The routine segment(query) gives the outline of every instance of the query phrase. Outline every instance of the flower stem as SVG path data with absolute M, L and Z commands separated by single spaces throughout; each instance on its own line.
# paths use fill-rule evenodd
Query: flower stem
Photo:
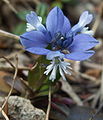
M 46 116 L 45 120 L 49 120 L 49 117 L 51 105 L 51 86 L 50 84 L 49 88 L 48 101 L 48 106 L 46 114 Z

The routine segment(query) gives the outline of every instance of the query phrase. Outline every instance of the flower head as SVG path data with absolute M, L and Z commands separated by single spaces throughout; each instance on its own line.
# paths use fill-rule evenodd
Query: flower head
M 31 13 L 26 15 L 27 24 L 27 28 L 26 31 L 28 32 L 34 30 L 43 31 L 41 32 L 45 31 L 45 27 L 40 23 L 42 23 L 42 19 L 39 15 L 38 17 L 35 12 L 31 11 Z
M 47 73 L 51 72 L 51 76 L 50 79 L 55 79 L 56 73 L 55 71 L 59 68 L 60 73 L 63 78 L 63 72 L 66 73 L 66 69 L 63 68 L 68 68 L 68 64 L 63 61 L 64 58 L 68 59 L 75 60 L 79 61 L 87 59 L 93 55 L 95 51 L 91 50 L 90 49 L 94 47 L 94 46 L 98 44 L 98 41 L 94 38 L 92 36 L 92 31 L 87 29 L 89 28 L 87 27 L 86 27 L 92 20 L 93 16 L 86 11 L 81 14 L 83 15 L 81 15 L 78 23 L 72 27 L 71 28 L 70 22 L 67 18 L 63 13 L 60 8 L 56 7 L 52 9 L 48 15 L 46 21 L 46 27 L 43 26 L 41 22 L 42 22 L 41 18 L 36 15 L 36 13 L 32 12 L 26 16 L 27 22 L 28 22 L 27 27 L 27 32 L 20 36 L 22 45 L 24 46 L 26 50 L 32 53 L 40 55 L 46 55 L 48 60 L 52 60 L 52 61 L 51 65 L 47 67 L 47 71 L 44 73 L 49 74 Z M 46 49 L 46 48 L 49 44 L 51 47 L 51 49 Z M 58 64 L 56 64 L 56 61 L 54 61 L 58 59 Z
M 79 19 L 79 22 L 71 28 L 71 30 L 74 34 L 75 33 L 83 31 L 81 30 L 86 28 L 84 27 L 89 24 L 92 20 L 93 18 L 92 14 L 89 14 L 88 11 L 84 11 L 81 15 Z

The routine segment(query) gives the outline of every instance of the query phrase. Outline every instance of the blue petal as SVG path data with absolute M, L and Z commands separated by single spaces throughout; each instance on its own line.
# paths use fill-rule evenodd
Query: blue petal
M 29 23 L 33 26 L 35 27 L 33 28 L 37 28 L 36 29 L 41 31 L 44 32 L 45 32 L 46 29 L 45 28 L 41 23 L 41 22 L 38 17 L 36 13 L 32 11 L 31 12 L 31 13 L 26 15 L 26 19 L 28 23 Z
M 99 43 L 96 39 L 91 36 L 90 36 L 86 34 L 80 34 L 76 35 L 73 39 L 73 42 L 72 43 L 69 47 L 69 51 L 71 52 L 75 52 L 88 50 L 92 48 Z
M 53 8 L 50 12 L 47 17 L 46 24 L 47 30 L 51 33 L 52 37 L 53 37 L 56 32 L 60 32 L 61 31 L 64 24 L 64 17 L 63 13 L 60 8 L 56 7 L 54 8 Z
M 40 22 L 36 13 L 32 11 L 31 12 L 31 13 L 26 15 L 26 18 L 27 22 L 34 26 L 37 26 L 35 25 L 40 24 Z
M 32 47 L 30 48 L 26 48 L 27 51 L 33 53 L 33 54 L 42 55 L 47 55 L 49 51 L 50 53 L 50 50 L 44 48 L 38 47 Z
M 31 11 L 31 13 L 26 15 L 26 18 L 27 22 L 34 26 L 40 23 L 40 22 L 36 13 Z
M 71 31 L 75 34 L 76 32 L 80 32 L 85 26 L 91 22 L 93 18 L 92 14 L 89 14 L 88 11 L 84 11 L 81 15 L 78 23 L 72 27 Z
M 72 60 L 79 61 L 85 60 L 91 57 L 95 52 L 91 50 L 87 51 L 81 52 L 73 52 L 65 55 L 65 58 Z
M 47 40 L 43 33 L 39 31 L 29 31 L 31 32 L 27 32 L 20 36 L 20 40 L 22 45 L 26 48 L 37 47 L 46 47 L 48 45 Z
M 81 15 L 79 20 L 79 24 L 80 23 L 82 27 L 84 27 L 92 21 L 93 17 L 93 15 L 88 13 L 88 11 L 84 11 Z
M 46 38 L 47 38 L 48 43 L 51 43 L 52 38 L 50 32 L 47 31 L 44 33 Z
M 64 23 L 62 28 L 62 32 L 64 35 L 69 32 L 70 28 L 71 30 L 71 25 L 69 20 L 65 15 L 64 18 Z

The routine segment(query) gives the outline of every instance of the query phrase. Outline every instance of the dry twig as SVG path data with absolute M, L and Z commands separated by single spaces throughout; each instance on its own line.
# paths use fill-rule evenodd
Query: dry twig
M 83 65 L 86 67 L 95 69 L 102 70 L 103 70 L 103 68 L 100 64 L 92 63 L 92 64 L 89 62 L 85 61 L 84 63 L 83 61 Z
M 17 51 L 10 54 L 6 56 L 7 59 L 11 59 L 15 57 L 13 56 L 16 56 L 18 53 L 18 55 L 24 52 L 26 50 L 19 50 L 21 51 Z M 5 59 L 0 57 L 0 62 L 5 62 Z
M 37 5 L 41 4 L 40 3 L 40 1 L 38 0 L 31 0 Z
M 45 120 L 49 120 L 49 116 L 51 105 L 51 86 L 50 85 L 49 90 L 48 103 L 48 108 L 47 109 L 46 116 Z
M 62 88 L 61 89 L 67 93 L 74 101 L 77 105 L 83 105 L 83 102 L 81 100 L 74 91 L 70 85 L 69 82 L 65 81 L 61 79 L 60 81 L 62 82 Z
M 95 96 L 93 101 L 92 106 L 95 107 L 98 101 L 99 100 L 100 100 L 99 107 L 99 109 L 102 105 L 103 107 L 103 64 L 102 62 L 101 68 L 102 72 L 101 79 L 101 84 L 100 88 Z M 103 2 L 102 2 L 99 7 L 99 14 L 95 22 L 92 30 L 94 30 L 94 34 L 95 33 L 99 24 L 100 23 L 103 12 Z M 103 62 L 103 58 L 102 56 L 102 60 Z M 103 46 L 103 43 L 102 44 Z
M 12 92 L 16 78 L 18 70 L 18 57 L 16 55 L 16 65 L 15 66 L 5 57 L 2 58 L 6 59 L 9 64 L 14 68 L 15 72 L 13 78 L 13 82 L 10 90 L 8 95 L 5 100 L 1 108 L 0 113 L 2 111 L 6 104 Z
M 9 0 L 3 0 L 14 13 L 17 14 L 17 10 L 12 6 Z
M 94 82 L 96 82 L 97 79 L 96 78 L 86 74 L 78 72 L 79 75 L 84 78 L 90 80 Z
M 0 110 L 1 111 L 3 116 L 4 116 L 5 120 L 9 120 L 9 119 L 5 112 L 4 113 L 4 109 L 3 111 L 1 107 Z
M 3 67 L 4 66 L 0 67 L 0 71 L 12 71 L 14 69 L 11 67 L 5 67 L 7 66 Z M 18 67 L 18 70 L 23 70 L 28 71 L 33 69 L 29 67 L 23 67 L 25 66 L 21 67 Z
M 99 7 L 99 14 L 98 14 L 95 22 L 92 28 L 92 29 L 94 33 L 95 34 L 98 27 L 100 23 L 103 10 L 103 2 L 102 2 Z
M 13 34 L 2 30 L 0 30 L 0 37 L 5 37 L 17 40 L 21 39 L 19 37 L 19 36 Z

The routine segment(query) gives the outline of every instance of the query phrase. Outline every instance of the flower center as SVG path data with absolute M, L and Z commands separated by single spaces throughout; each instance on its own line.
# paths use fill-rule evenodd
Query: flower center
M 61 32 L 57 32 L 52 40 L 52 49 L 55 50 L 61 50 L 61 51 L 67 48 L 68 46 L 68 41 L 66 37 L 61 34 Z
M 60 33 L 62 32 L 58 32 L 58 34 L 57 32 L 52 40 L 52 49 L 55 50 L 61 49 L 63 42 L 65 39 L 65 37 Z

